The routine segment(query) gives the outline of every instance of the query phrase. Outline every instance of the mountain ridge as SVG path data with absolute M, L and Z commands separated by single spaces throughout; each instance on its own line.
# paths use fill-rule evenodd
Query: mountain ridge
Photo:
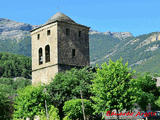
M 157 57 L 159 56 L 160 52 L 160 34 L 159 32 L 155 32 L 134 37 L 131 32 L 109 32 L 111 31 L 103 32 L 99 32 L 94 30 L 90 30 L 89 34 L 90 44 L 90 55 L 91 65 L 100 64 L 104 62 L 109 60 L 110 58 L 115 61 L 121 57 L 123 58 L 124 62 L 128 62 L 131 67 L 136 69 L 139 71 L 143 70 L 144 71 L 159 71 L 160 73 L 160 69 L 158 69 L 154 63 L 158 63 L 156 61 L 160 62 L 160 61 Z M 0 52 L 8 52 L 25 55 L 26 56 L 31 56 L 31 43 L 30 30 L 34 29 L 37 26 L 19 22 L 13 21 L 8 19 L 0 18 Z M 147 69 L 150 68 L 151 70 Z
M 91 35 L 96 34 L 100 34 L 109 35 L 115 37 L 115 38 L 124 39 L 128 37 L 133 37 L 132 33 L 128 32 L 113 32 L 109 31 L 103 32 L 99 32 L 95 30 L 90 30 L 89 34 Z

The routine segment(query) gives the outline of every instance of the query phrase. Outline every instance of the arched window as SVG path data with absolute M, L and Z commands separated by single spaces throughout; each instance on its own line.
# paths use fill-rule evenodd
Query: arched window
M 43 64 L 43 53 L 42 48 L 39 48 L 39 65 L 42 64 Z
M 50 46 L 48 44 L 45 48 L 45 62 L 50 62 Z

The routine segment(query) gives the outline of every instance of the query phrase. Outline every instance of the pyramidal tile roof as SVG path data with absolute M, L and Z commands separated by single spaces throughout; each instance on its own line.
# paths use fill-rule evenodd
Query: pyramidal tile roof
M 60 12 L 58 12 L 50 18 L 46 23 L 47 24 L 52 23 L 57 21 L 61 21 L 70 23 L 74 23 L 75 25 L 75 23 L 71 18 Z

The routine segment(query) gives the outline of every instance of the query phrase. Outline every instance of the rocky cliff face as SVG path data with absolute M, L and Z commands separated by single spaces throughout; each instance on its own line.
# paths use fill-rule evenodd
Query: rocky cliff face
M 109 32 L 111 31 L 103 32 L 99 32 L 94 30 L 90 30 L 90 35 L 98 34 L 102 34 L 111 36 L 122 40 L 123 39 L 130 37 L 134 37 L 133 36 L 130 32 Z
M 0 40 L 7 39 L 12 39 L 10 40 L 16 39 L 17 43 L 18 42 L 22 39 L 27 36 L 29 36 L 29 31 L 35 27 L 33 26 L 28 24 L 17 22 L 7 19 L 0 18 Z

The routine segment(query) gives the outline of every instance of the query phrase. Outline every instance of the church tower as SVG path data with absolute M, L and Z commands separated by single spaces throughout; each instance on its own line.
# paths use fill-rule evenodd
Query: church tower
M 58 72 L 68 70 L 75 67 L 80 68 L 85 66 L 89 66 L 90 61 L 89 56 L 89 27 L 79 24 L 75 22 L 70 18 L 62 13 L 57 13 L 49 19 L 45 24 L 39 27 L 34 29 L 31 31 L 32 45 L 32 84 L 45 83 L 45 84 L 50 82 L 51 80 Z

